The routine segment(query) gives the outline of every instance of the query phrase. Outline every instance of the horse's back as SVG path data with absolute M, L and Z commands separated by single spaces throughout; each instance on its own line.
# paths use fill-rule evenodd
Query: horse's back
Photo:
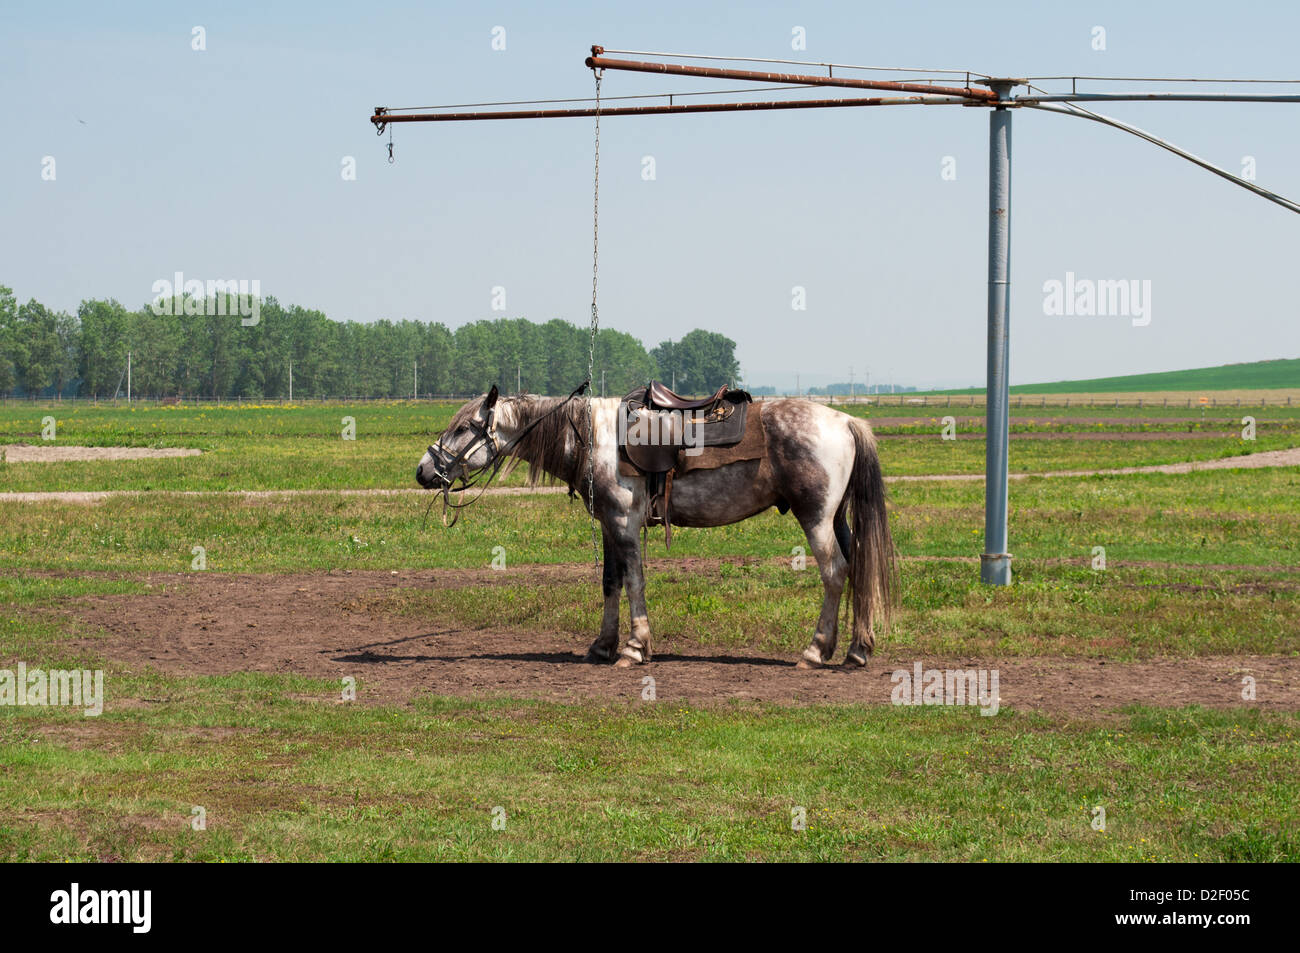
M 737 522 L 773 506 L 794 509 L 797 515 L 805 511 L 819 511 L 829 503 L 837 507 L 847 487 L 855 455 L 854 417 L 821 404 L 796 398 L 758 401 L 751 412 L 751 425 L 765 428 L 766 459 L 741 461 L 713 469 L 692 470 L 674 481 L 672 492 L 673 522 L 683 526 L 718 526 Z

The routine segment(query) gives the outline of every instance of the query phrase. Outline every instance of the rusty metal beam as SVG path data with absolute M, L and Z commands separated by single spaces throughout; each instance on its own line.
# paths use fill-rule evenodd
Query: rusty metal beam
M 788 84 L 828 86 L 846 88 L 887 90 L 897 92 L 957 96 L 982 102 L 995 102 L 998 97 L 992 90 L 969 87 L 953 87 L 829 76 L 793 74 L 613 59 L 602 57 L 603 48 L 593 46 L 593 54 L 584 61 L 589 68 L 642 72 L 666 75 L 680 75 L 711 79 L 750 80 Z
M 598 111 L 601 117 L 624 115 L 651 115 L 785 110 L 809 108 L 833 108 L 902 105 L 964 105 L 970 103 L 964 96 L 917 96 L 902 97 L 858 97 L 723 103 L 697 103 L 634 107 L 603 107 Z M 369 121 L 380 128 L 389 123 L 466 121 L 594 117 L 598 114 L 596 108 L 430 113 L 388 113 L 378 107 Z

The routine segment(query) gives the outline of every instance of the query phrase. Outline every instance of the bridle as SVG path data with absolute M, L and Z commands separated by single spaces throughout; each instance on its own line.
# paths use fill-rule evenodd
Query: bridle
M 496 427 L 497 402 L 489 408 L 485 422 L 480 423 L 474 418 L 467 426 L 474 435 L 457 454 L 452 455 L 438 443 L 427 448 L 433 468 L 433 474 L 443 485 L 438 492 L 443 501 L 443 523 L 449 528 L 458 521 L 459 511 L 478 501 L 496 477 L 513 449 L 529 433 L 549 417 L 586 392 L 590 382 L 585 380 L 568 397 L 524 428 L 503 447 L 500 442 Z M 487 461 L 468 478 L 462 473 L 460 485 L 454 488 L 460 493 L 460 502 L 451 502 L 450 497 L 453 469 L 464 462 L 480 446 L 488 446 L 489 453 Z M 463 500 L 465 491 L 481 484 L 478 494 L 467 501 Z M 447 518 L 448 509 L 455 512 L 449 523 Z M 575 436 L 581 442 L 574 425 Z
M 441 437 L 436 445 L 430 445 L 427 449 L 433 465 L 433 476 L 448 486 L 452 483 L 452 469 L 459 465 L 482 445 L 489 446 L 489 458 L 480 473 L 492 464 L 500 454 L 499 440 L 496 429 L 496 415 L 497 405 L 495 402 L 489 410 L 484 424 L 479 424 L 476 418 L 468 425 L 474 436 L 454 457 L 441 445 Z M 462 489 L 471 484 L 464 480 L 465 485 Z

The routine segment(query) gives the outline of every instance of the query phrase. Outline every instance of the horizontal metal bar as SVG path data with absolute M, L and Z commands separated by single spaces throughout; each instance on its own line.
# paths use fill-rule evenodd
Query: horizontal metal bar
M 788 65 L 815 66 L 833 69 L 848 69 L 870 71 L 912 73 L 930 73 L 975 76 L 984 78 L 990 75 L 977 71 L 962 69 L 942 69 L 861 65 L 833 62 L 734 56 L 661 52 L 633 50 L 609 49 L 600 46 L 602 53 L 683 59 L 760 63 L 770 63 Z
M 402 107 L 383 107 L 394 113 L 401 113 L 423 111 L 513 106 L 547 105 L 596 102 L 594 96 L 524 100 L 474 102 Z M 732 89 L 645 94 L 632 94 L 601 97 L 602 102 L 637 100 L 685 98 L 706 96 L 740 94 L 746 92 L 763 92 L 808 89 L 804 86 L 768 85 L 753 87 L 743 87 Z
M 514 111 L 493 111 L 446 113 L 391 113 L 376 111 L 369 120 L 378 127 L 392 123 L 500 120 L 505 119 L 538 119 L 630 115 L 648 115 L 785 110 L 807 108 L 825 108 L 912 105 L 969 105 L 970 100 L 960 96 L 910 96 L 906 97 L 853 97 L 833 99 L 727 103 L 697 103 L 655 106 L 567 109 Z
M 875 89 L 914 93 L 958 96 L 981 101 L 995 101 L 998 95 L 991 90 L 968 87 L 951 87 L 827 76 L 776 73 L 725 68 L 702 67 L 674 64 L 611 59 L 601 56 L 591 56 L 584 61 L 589 68 L 690 76 L 702 78 L 749 80 L 773 83 L 830 86 L 844 88 Z
M 1202 102 L 1259 102 L 1300 103 L 1300 95 L 1260 95 L 1229 93 L 1193 93 L 1139 92 L 1106 93 L 1030 94 L 1014 97 L 1013 102 L 1023 104 L 1090 101 L 1173 101 Z

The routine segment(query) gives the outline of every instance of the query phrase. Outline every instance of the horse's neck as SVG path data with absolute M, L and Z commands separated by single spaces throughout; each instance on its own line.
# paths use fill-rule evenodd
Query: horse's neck
M 567 408 L 561 407 L 565 399 L 557 397 L 541 397 L 534 400 L 511 399 L 502 405 L 508 412 L 497 425 L 503 443 L 510 444 L 520 440 L 512 452 L 517 457 L 561 480 L 567 480 L 572 476 L 577 452 Z

